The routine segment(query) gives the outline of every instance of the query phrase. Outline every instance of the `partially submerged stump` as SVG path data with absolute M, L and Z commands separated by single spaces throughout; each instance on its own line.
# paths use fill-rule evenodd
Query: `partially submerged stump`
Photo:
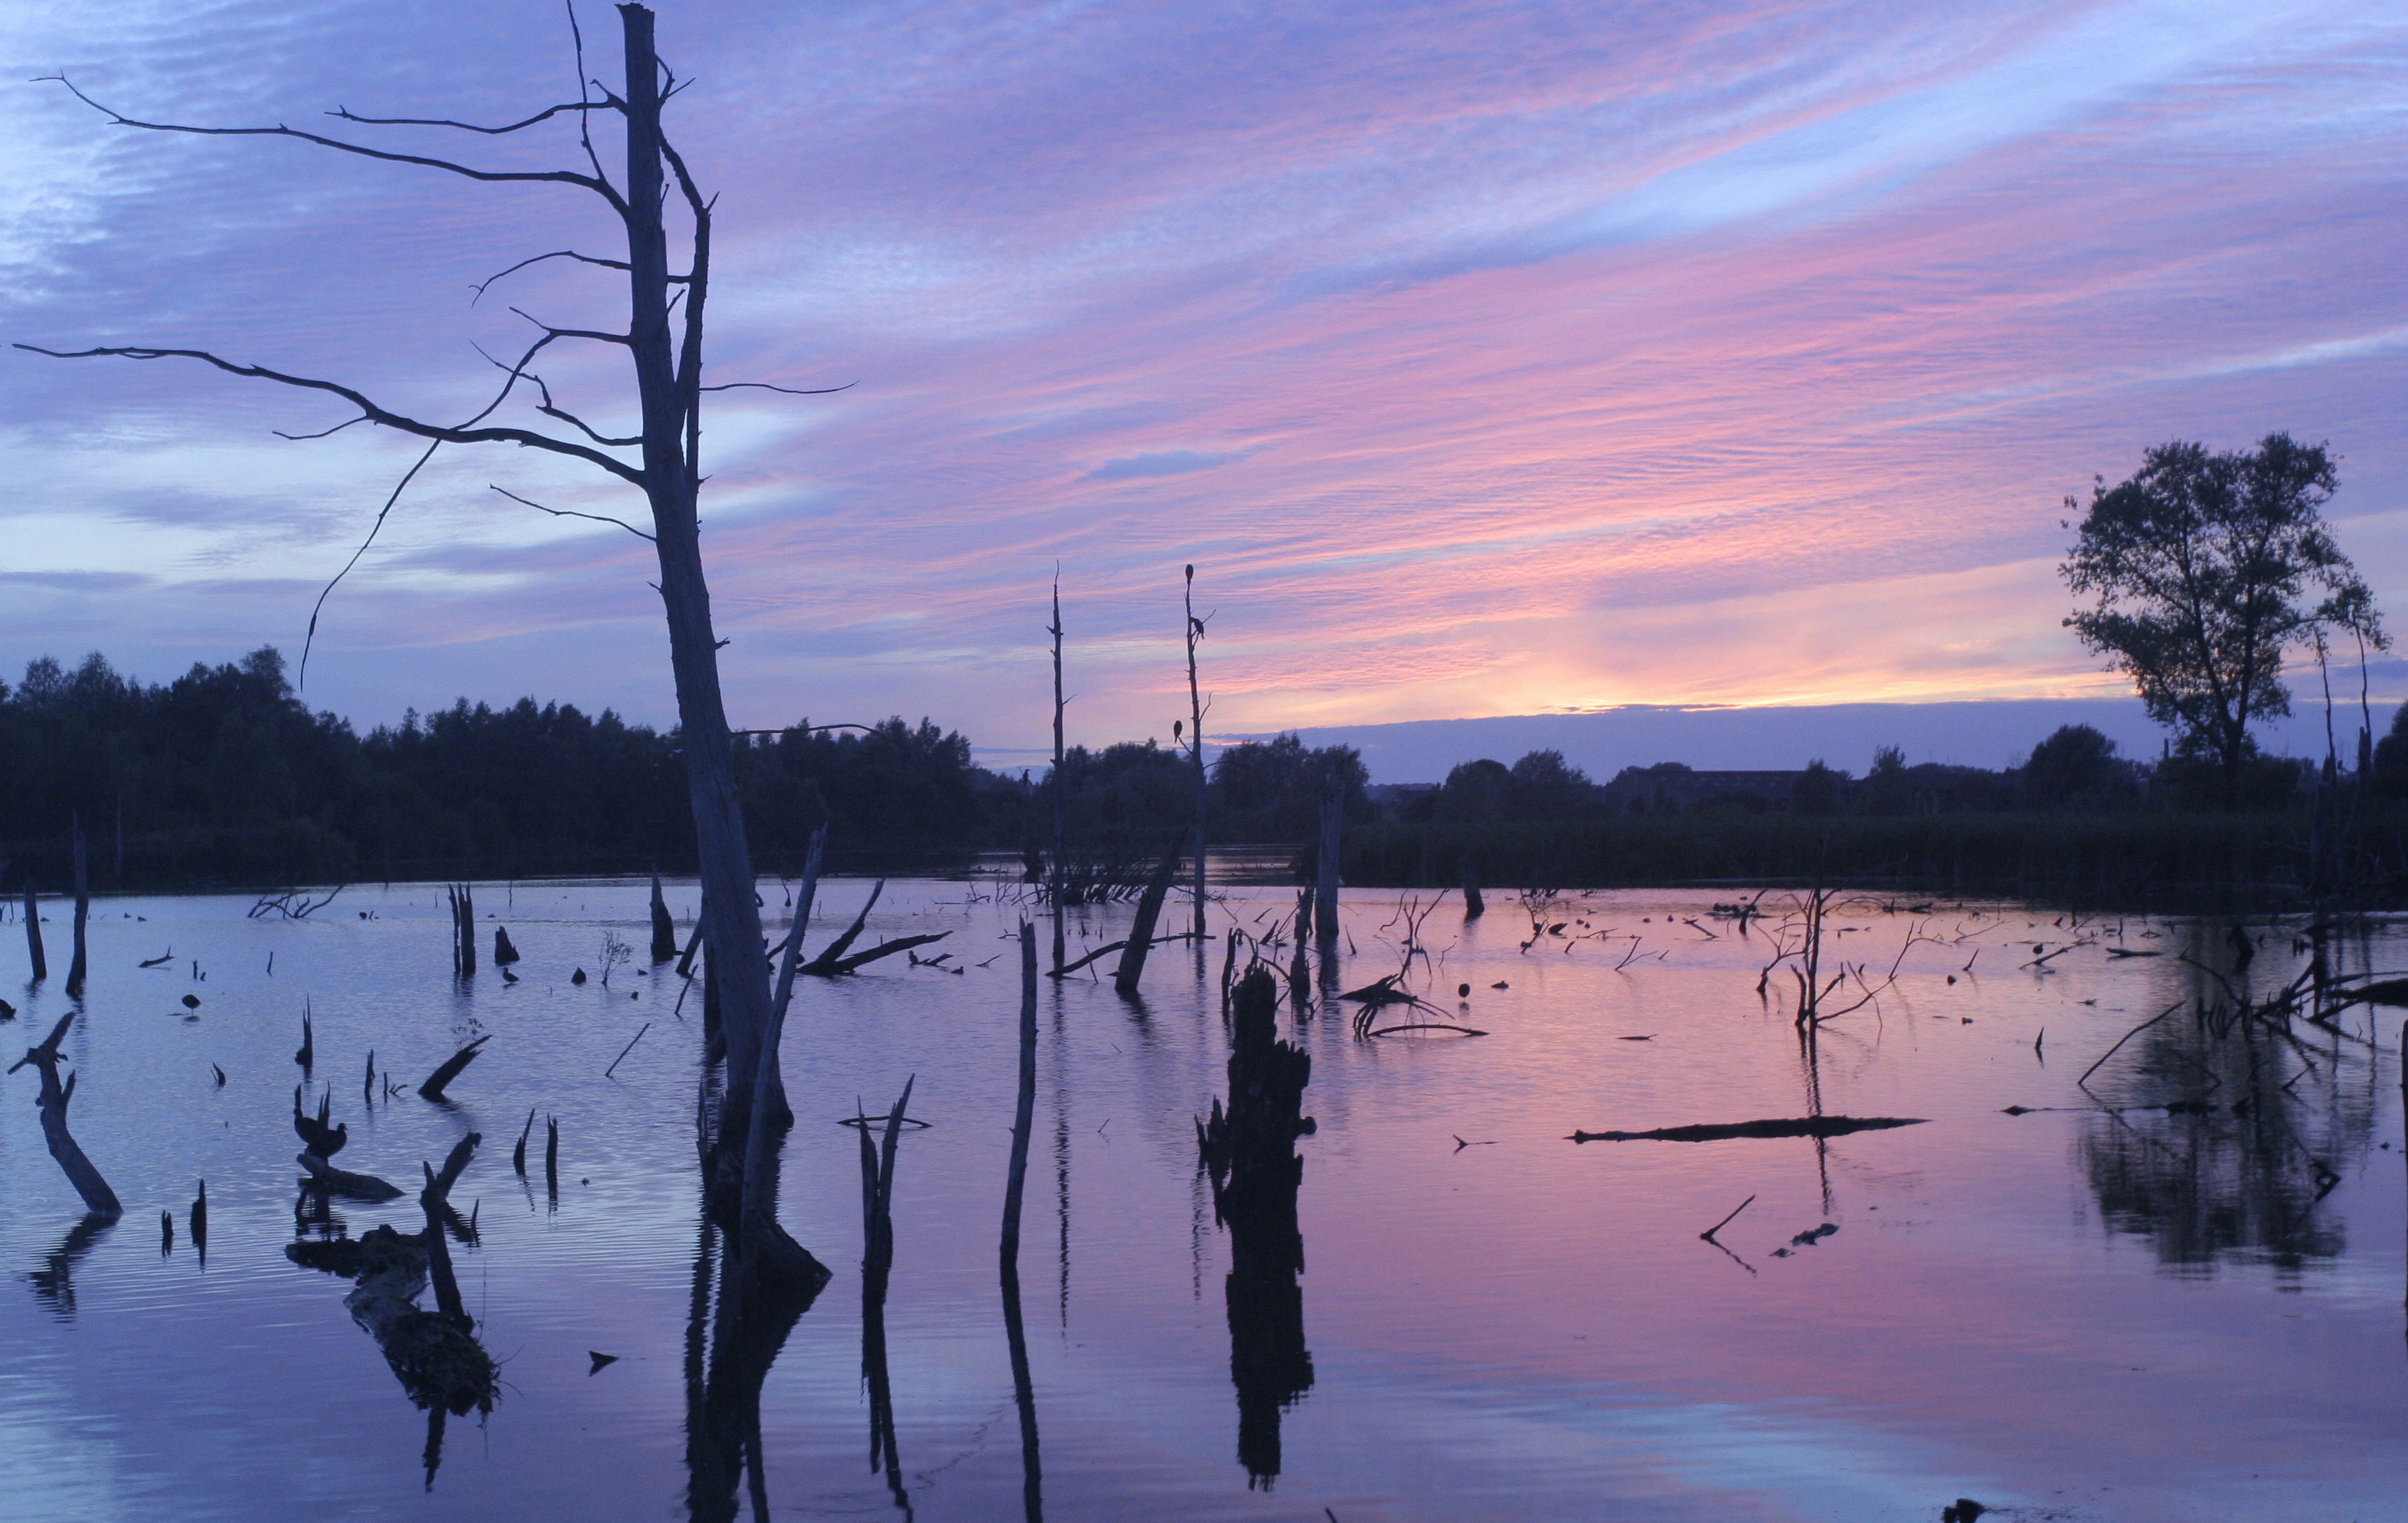
M 117 1196 L 71 1135 L 67 1124 L 67 1110 L 78 1078 L 71 1073 L 63 1085 L 58 1076 L 59 1045 L 75 1017 L 72 1012 L 61 1017 L 46 1039 L 9 1068 L 8 1073 L 32 1064 L 38 1071 L 41 1085 L 36 1100 L 48 1150 L 78 1192 L 90 1214 L 112 1220 L 122 1214 L 122 1207 Z
M 337 1169 L 314 1153 L 303 1152 L 295 1159 L 309 1176 L 301 1182 L 303 1188 L 366 1201 L 382 1201 L 399 1198 L 404 1192 L 398 1187 L 378 1177 Z
M 1197 1124 L 1201 1158 L 1212 1177 L 1216 1214 L 1231 1233 L 1231 1268 L 1224 1288 L 1231 1344 L 1231 1373 L 1239 1406 L 1239 1455 L 1253 1485 L 1268 1486 L 1282 1472 L 1281 1414 L 1309 1391 L 1315 1378 L 1304 1331 L 1300 1286 L 1305 1256 L 1296 1211 L 1303 1160 L 1295 1155 L 1294 1141 L 1316 1130 L 1312 1119 L 1301 1115 L 1301 1098 L 1310 1077 L 1310 1055 L 1274 1036 L 1278 991 L 1270 971 L 1257 965 L 1240 983 L 1233 999 L 1229 1103 L 1226 1112 L 1216 1099 L 1210 1120 Z

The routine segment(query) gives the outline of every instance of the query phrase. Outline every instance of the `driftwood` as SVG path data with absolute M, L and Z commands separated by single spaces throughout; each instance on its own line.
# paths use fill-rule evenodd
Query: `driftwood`
M 1181 857 L 1182 842 L 1175 839 L 1166 849 L 1139 902 L 1131 930 L 1112 981 L 1116 991 L 1125 997 L 1136 996 L 1161 909 Z
M 47 1038 L 9 1068 L 8 1073 L 32 1064 L 39 1074 L 40 1087 L 36 1101 L 47 1148 L 81 1198 L 89 1214 L 113 1220 L 123 1214 L 118 1197 L 70 1134 L 67 1124 L 67 1113 L 78 1077 L 70 1073 L 63 1086 L 58 1076 L 59 1045 L 75 1017 L 73 1012 L 62 1016 Z
M 1928 1118 L 1812 1116 L 1808 1117 L 1758 1120 L 1731 1124 L 1695 1125 L 1640 1131 L 1576 1131 L 1568 1138 L 1573 1142 L 1645 1140 L 1673 1142 L 1705 1142 L 1734 1139 L 1823 1138 L 1922 1124 Z
M 484 1043 L 492 1039 L 490 1034 L 478 1037 L 456 1052 L 417 1087 L 420 1097 L 439 1101 L 445 1099 L 446 1086 L 474 1061 Z
M 295 1157 L 309 1177 L 302 1182 L 304 1188 L 366 1201 L 380 1201 L 400 1198 L 405 1192 L 390 1183 L 375 1176 L 351 1172 L 334 1167 L 322 1157 L 304 1151 Z

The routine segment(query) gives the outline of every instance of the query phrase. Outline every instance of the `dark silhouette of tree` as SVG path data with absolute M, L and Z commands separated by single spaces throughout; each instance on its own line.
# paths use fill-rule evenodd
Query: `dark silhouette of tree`
M 444 445 L 505 443 L 580 461 L 644 496 L 651 531 L 612 517 L 527 505 L 558 515 L 604 518 L 653 543 L 657 554 L 714 980 L 720 998 L 727 1054 L 708 1171 L 746 1272 L 763 1284 L 815 1290 L 828 1273 L 775 1221 L 775 1145 L 790 1120 L 775 1059 L 782 1008 L 775 1004 L 717 664 L 718 646 L 698 538 L 702 395 L 752 382 L 704 384 L 704 326 L 710 280 L 712 202 L 662 129 L 662 108 L 681 85 L 657 56 L 652 10 L 622 4 L 623 89 L 613 92 L 590 79 L 578 37 L 579 101 L 556 103 L 503 126 L 331 113 L 350 127 L 458 131 L 482 136 L 511 135 L 560 118 L 576 123 L 583 168 L 501 171 L 287 127 L 208 127 L 141 121 L 102 106 L 62 78 L 59 82 L 118 126 L 160 133 L 282 138 L 387 164 L 432 169 L 484 183 L 557 185 L 598 198 L 624 237 L 617 256 L 561 250 L 532 255 L 500 276 L 557 257 L 625 275 L 630 299 L 624 332 L 534 325 L 538 335 L 509 364 L 489 400 L 460 424 L 433 423 L 391 409 L 351 385 L 228 360 L 207 351 L 127 345 L 68 351 L 18 345 L 60 358 L 181 359 L 342 401 L 352 412 L 333 428 L 366 423 L 428 441 L 419 466 Z M 596 343 L 623 351 L 631 364 L 634 422 L 599 428 L 562 406 L 535 366 L 555 344 Z M 614 181 L 594 136 L 597 118 L 624 127 L 624 171 Z M 559 425 L 557 431 L 495 420 L 512 407 Z M 671 269 L 671 207 L 682 222 L 683 270 Z
M 2064 619 L 2086 646 L 2131 676 L 2153 719 L 2179 729 L 2185 751 L 2214 761 L 2232 802 L 2254 748 L 2249 724 L 2290 712 L 2281 664 L 2286 648 L 2311 639 L 2319 625 L 2350 627 L 2379 649 L 2386 645 L 2368 591 L 2323 522 L 2320 510 L 2335 492 L 2338 479 L 2327 451 L 2276 432 L 2249 451 L 2214 453 L 2197 443 L 2176 441 L 2149 449 L 2140 472 L 2111 488 L 2100 479 L 2061 571 L 2071 592 L 2096 600 Z M 2324 592 L 2321 603 L 2307 604 L 2313 589 Z

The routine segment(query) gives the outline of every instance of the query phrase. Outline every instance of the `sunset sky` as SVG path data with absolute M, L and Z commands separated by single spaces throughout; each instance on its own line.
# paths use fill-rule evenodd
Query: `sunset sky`
M 1181 712 L 1179 567 L 1197 562 L 1213 732 L 1653 705 L 2109 696 L 2120 686 L 2061 629 L 2062 499 L 2171 437 L 2237 447 L 2277 428 L 2330 443 L 2341 458 L 2340 537 L 2397 623 L 2408 590 L 2408 13 L 2394 0 L 2206 3 L 1201 5 L 660 5 L 663 52 L 693 83 L 670 119 L 685 157 L 720 194 L 713 378 L 852 389 L 811 399 L 731 393 L 708 419 L 705 526 L 737 724 L 931 715 L 993 747 L 1035 746 L 1047 726 L 1046 584 L 1060 562 L 1077 741 L 1163 735 Z M 395 407 L 444 418 L 474 411 L 525 322 L 624 323 L 624 285 L 557 263 L 515 276 L 472 305 L 473 282 L 548 249 L 619 251 L 580 192 L 485 186 L 273 141 L 173 138 L 114 128 L 51 83 L 0 86 L 0 295 L 12 341 L 189 345 L 363 386 Z M 0 524 L 0 671 L 97 648 L 149 679 L 271 641 L 297 654 L 312 598 L 349 554 L 416 447 L 358 429 L 308 444 L 276 438 L 341 422 L 339 406 L 169 363 L 62 362 L 9 352 Z M 632 494 L 523 451 L 442 451 L 324 614 L 307 697 L 369 724 L 452 699 L 538 694 L 666 722 L 672 707 L 649 546 L 612 527 L 531 513 L 487 486 L 591 512 L 632 512 Z M 57 72 L 126 113 L 211 124 L 328 126 L 326 108 L 501 121 L 577 93 L 564 11 L 544 3 L 185 6 L 97 2 L 9 7 L 0 24 L 9 80 Z M 387 133 L 381 142 L 518 167 L 572 164 L 573 129 L 509 139 Z M 548 373 L 591 417 L 626 418 L 624 372 L 592 355 Z M 616 73 L 616 16 L 586 3 L 589 72 Z

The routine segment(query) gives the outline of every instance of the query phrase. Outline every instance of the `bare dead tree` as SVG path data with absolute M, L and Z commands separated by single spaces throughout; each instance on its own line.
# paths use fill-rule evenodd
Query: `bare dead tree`
M 486 184 L 561 185 L 599 198 L 624 233 L 624 258 L 562 249 L 529 257 L 493 279 L 556 258 L 626 275 L 630 314 L 625 331 L 568 328 L 531 319 L 538 336 L 506 365 L 498 389 L 460 424 L 435 423 L 390 409 L 352 385 L 229 360 L 208 351 L 128 346 L 67 350 L 18 346 L 61 358 L 180 359 L 337 399 L 354 410 L 337 429 L 362 422 L 428 441 L 410 476 L 444 445 L 509 444 L 581 462 L 645 497 L 651 532 L 615 518 L 534 506 L 546 512 L 611 521 L 652 543 L 656 551 L 699 859 L 705 930 L 726 1027 L 726 1070 L 708 1167 L 713 1207 L 737 1227 L 733 1238 L 750 1277 L 816 1290 L 828 1272 L 775 1222 L 775 1149 L 754 1145 L 753 1129 L 784 1114 L 776 1075 L 770 977 L 733 763 L 697 519 L 702 395 L 746 386 L 795 394 L 798 389 L 754 381 L 703 383 L 704 324 L 710 290 L 713 204 L 662 128 L 662 106 L 682 85 L 656 55 L 653 12 L 639 4 L 620 5 L 624 81 L 617 92 L 589 78 L 576 33 L 580 96 L 496 127 L 443 120 L 331 115 L 352 127 L 451 130 L 488 136 L 514 134 L 558 118 L 576 122 L 585 167 L 502 171 L 289 127 L 208 127 L 136 120 L 102 105 L 63 78 L 58 82 L 118 126 L 154 132 L 284 138 L 382 163 L 439 171 Z M 624 351 L 632 367 L 638 422 L 626 433 L 597 427 L 559 404 L 536 366 L 556 344 L 598 343 Z M 606 170 L 594 130 L 597 118 L 624 126 L 625 167 L 618 182 Z M 682 208 L 685 269 L 670 268 L 671 198 Z M 531 408 L 562 432 L 496 421 L 510 404 Z
M 61 1017 L 45 1040 L 9 1068 L 8 1073 L 29 1065 L 36 1067 L 41 1084 L 36 1100 L 47 1148 L 82 1199 L 88 1212 L 114 1221 L 123 1212 L 118 1198 L 69 1132 L 66 1116 L 79 1076 L 70 1073 L 63 1085 L 58 1075 L 60 1043 L 76 1016 L 73 1012 Z
M 1054 850 L 1050 886 L 1052 905 L 1053 970 L 1057 978 L 1063 972 L 1066 954 L 1064 912 L 1065 874 L 1067 870 L 1067 785 L 1065 738 L 1065 698 L 1063 689 L 1063 635 L 1059 594 L 1059 569 L 1057 566 L 1052 595 L 1052 620 L 1047 629 L 1051 636 L 1054 691 L 1054 768 L 1049 785 L 1053 805 Z
M 1205 635 L 1206 621 L 1196 616 L 1193 606 L 1194 565 L 1185 565 L 1183 599 L 1187 672 L 1191 701 L 1189 742 L 1195 775 L 1195 855 L 1193 868 L 1193 931 L 1200 945 L 1206 934 L 1206 876 L 1205 838 L 1207 819 L 1207 777 L 1202 731 L 1203 706 L 1198 690 L 1197 648 Z

